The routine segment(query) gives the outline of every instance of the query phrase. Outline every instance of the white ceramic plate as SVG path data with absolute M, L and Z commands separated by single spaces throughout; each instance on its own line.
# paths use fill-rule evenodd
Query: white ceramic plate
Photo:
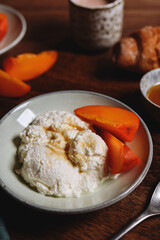
M 148 171 L 152 160 L 153 148 L 152 140 L 149 132 L 145 124 L 141 118 L 140 121 L 140 127 L 133 141 L 129 145 L 142 160 L 143 164 L 139 165 L 130 171 L 119 176 L 119 178 L 112 180 L 107 180 L 98 187 L 95 192 L 86 194 L 79 198 L 56 198 L 48 196 L 44 196 L 30 188 L 15 172 L 17 141 L 19 134 L 38 114 L 51 110 L 65 110 L 73 113 L 73 109 L 86 105 L 106 105 L 119 107 L 131 110 L 130 108 L 117 100 L 101 94 L 84 91 L 61 91 L 48 94 L 46 94 L 36 97 L 17 106 L 6 115 L 2 119 L 0 123 L 0 131 L 1 135 L 0 142 L 0 182 L 2 187 L 9 193 L 17 199 L 26 204 L 35 208 L 51 212 L 66 213 L 76 213 L 93 211 L 110 205 L 122 199 L 137 187 L 144 178 Z
M 20 12 L 13 8 L 2 4 L 0 4 L 0 12 L 4 13 L 7 15 L 8 21 L 8 30 L 6 34 L 0 43 L 0 54 L 2 54 L 6 52 L 18 44 L 24 36 L 26 32 L 27 24 L 26 26 L 26 21 L 22 14 Z

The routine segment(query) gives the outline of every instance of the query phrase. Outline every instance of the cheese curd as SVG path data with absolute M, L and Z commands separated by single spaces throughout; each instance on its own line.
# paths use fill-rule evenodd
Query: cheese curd
M 20 133 L 21 144 L 18 148 L 18 155 L 22 166 L 20 170 L 15 171 L 22 176 L 26 182 L 37 189 L 41 193 L 45 195 L 51 195 L 61 197 L 79 197 L 84 192 L 93 191 L 98 185 L 101 182 L 107 177 L 106 166 L 106 159 L 108 148 L 103 139 L 91 130 L 92 129 L 90 125 L 71 113 L 63 111 L 49 111 L 49 112 L 39 115 L 32 124 L 27 127 L 24 131 Z

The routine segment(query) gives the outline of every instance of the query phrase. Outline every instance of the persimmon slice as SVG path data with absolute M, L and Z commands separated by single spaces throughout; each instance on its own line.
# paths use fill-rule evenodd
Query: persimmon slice
M 0 71 L 0 95 L 10 97 L 20 97 L 24 95 L 30 91 L 31 87 L 27 84 L 18 79 L 10 77 L 7 73 L 1 70 Z
M 21 54 L 16 57 L 8 57 L 8 58 L 4 60 L 3 64 L 2 64 L 5 71 L 12 77 L 18 78 L 19 79 L 23 81 L 27 80 L 32 79 L 39 76 L 47 71 L 53 66 L 56 61 L 58 53 L 55 51 L 43 51 L 38 54 L 28 53 Z
M 7 16 L 3 13 L 0 13 L 0 41 L 3 39 L 7 32 L 8 28 L 8 20 Z
M 103 131 L 101 131 L 101 135 L 108 147 L 108 163 L 110 171 L 112 174 L 116 174 L 125 172 L 130 170 L 142 161 L 141 160 L 127 145 L 126 145 L 118 139 L 111 134 L 105 130 Z
M 139 120 L 138 116 L 134 113 L 128 110 L 116 107 L 99 105 L 88 105 L 90 106 L 86 106 L 79 108 L 75 109 L 74 111 L 76 115 L 84 120 L 89 122 L 108 131 L 115 136 L 121 140 L 127 142 L 131 142 L 135 135 L 138 129 L 139 125 Z

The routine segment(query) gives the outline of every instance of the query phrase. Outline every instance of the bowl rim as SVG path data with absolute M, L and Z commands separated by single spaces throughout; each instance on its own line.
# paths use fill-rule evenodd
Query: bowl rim
M 4 9 L 4 10 L 8 11 L 14 15 L 16 15 L 19 19 L 21 23 L 22 27 L 20 34 L 10 43 L 6 46 L 4 48 L 0 49 L 0 55 L 6 52 L 18 44 L 24 36 L 26 32 L 27 28 L 27 24 L 25 19 L 23 15 L 17 10 L 15 8 L 2 4 L 0 4 L 0 8 Z

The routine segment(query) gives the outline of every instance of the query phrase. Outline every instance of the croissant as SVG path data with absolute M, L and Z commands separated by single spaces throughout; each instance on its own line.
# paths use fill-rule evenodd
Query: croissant
M 122 67 L 126 69 L 144 73 L 153 69 L 159 68 L 160 66 L 160 26 L 147 26 L 138 30 L 128 37 L 124 38 L 123 38 L 114 46 L 113 51 L 113 61 L 117 66 Z

